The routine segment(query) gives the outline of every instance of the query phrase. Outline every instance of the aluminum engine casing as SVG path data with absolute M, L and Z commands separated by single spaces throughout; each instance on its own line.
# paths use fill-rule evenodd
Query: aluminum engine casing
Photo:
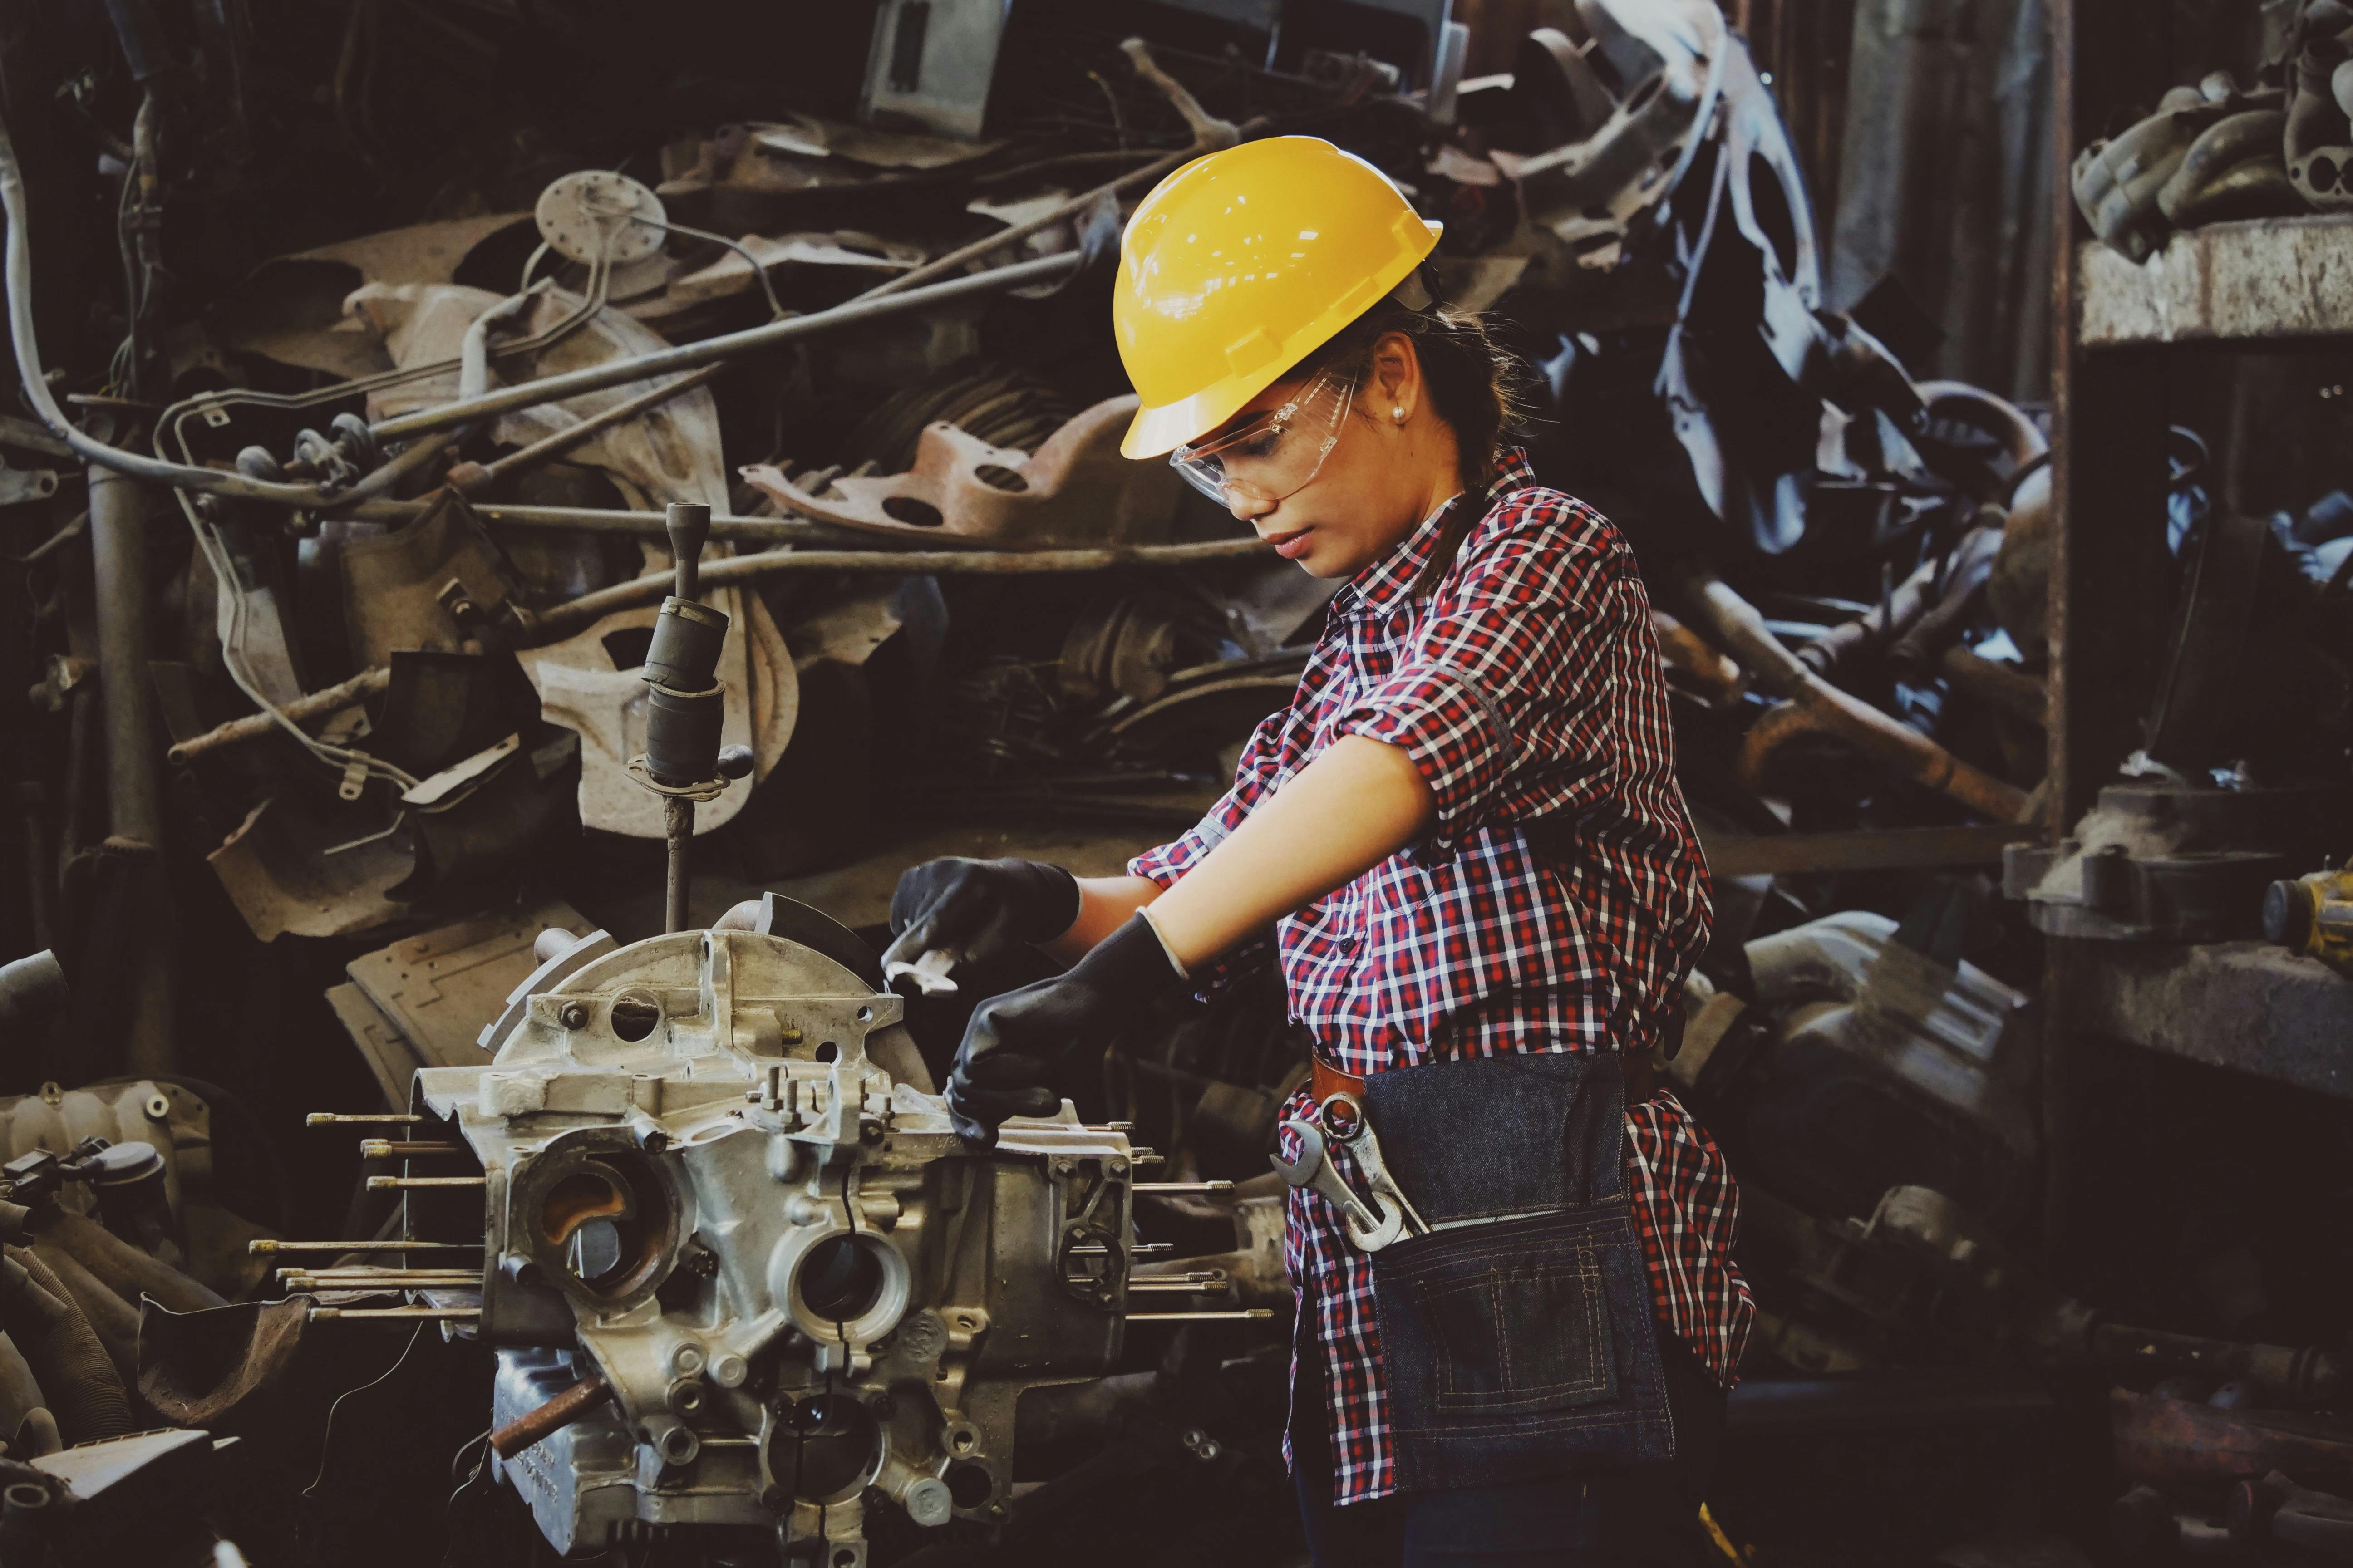
M 542 967 L 499 1021 L 491 1067 L 421 1069 L 415 1108 L 451 1123 L 483 1164 L 486 1210 L 475 1215 L 470 1188 L 411 1191 L 409 1235 L 439 1239 L 486 1225 L 480 1335 L 500 1351 L 495 1419 L 502 1425 L 592 1373 L 611 1384 L 612 1401 L 502 1464 L 552 1544 L 567 1552 L 700 1525 L 827 1543 L 818 1561 L 839 1568 L 865 1563 L 865 1509 L 886 1498 L 923 1525 L 1002 1517 L 1010 1487 L 1016 1401 L 1028 1387 L 1099 1377 L 1118 1355 L 1125 1305 L 1133 1155 L 1124 1133 L 1060 1119 L 1010 1121 L 992 1152 L 969 1151 L 953 1132 L 941 1099 L 892 1077 L 869 1052 L 913 1064 L 897 999 L 809 946 L 747 931 L 688 931 L 613 949 L 601 932 Z

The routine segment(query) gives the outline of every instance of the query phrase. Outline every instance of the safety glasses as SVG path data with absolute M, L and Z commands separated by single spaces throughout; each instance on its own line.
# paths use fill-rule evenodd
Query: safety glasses
M 1272 504 L 1295 494 L 1316 478 L 1338 440 L 1353 400 L 1356 376 L 1347 371 L 1327 367 L 1282 405 L 1259 414 L 1198 444 L 1180 446 L 1169 456 L 1172 466 L 1195 488 L 1229 508 L 1240 503 Z

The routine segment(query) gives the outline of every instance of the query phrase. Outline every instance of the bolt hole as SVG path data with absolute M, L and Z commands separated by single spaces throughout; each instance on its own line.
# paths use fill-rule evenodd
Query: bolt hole
M 861 1022 L 871 1022 L 875 1016 L 874 1010 L 870 1006 L 860 1006 L 858 1010 L 856 1016 L 857 1019 Z
M 994 1482 L 986 1468 L 978 1464 L 963 1462 L 950 1465 L 944 1478 L 956 1507 L 968 1510 L 983 1506 L 994 1493 Z
M 959 1431 L 951 1438 L 951 1446 L 959 1455 L 971 1452 L 975 1445 L 974 1435 L 966 1431 Z
M 838 1044 L 832 1041 L 827 1041 L 820 1044 L 814 1053 L 816 1060 L 820 1063 L 833 1063 L 839 1058 L 839 1051 Z
M 836 1552 L 831 1560 L 836 1568 L 854 1568 L 857 1560 L 855 1551 L 843 1550 Z
M 613 1001 L 610 1012 L 611 1027 L 616 1036 L 627 1042 L 639 1042 L 650 1036 L 662 1018 L 660 1008 L 652 998 L 639 994 L 625 994 Z

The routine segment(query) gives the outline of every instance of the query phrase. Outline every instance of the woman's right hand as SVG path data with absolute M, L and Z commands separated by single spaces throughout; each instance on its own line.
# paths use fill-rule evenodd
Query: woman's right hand
M 883 955 L 884 964 L 914 963 L 929 951 L 946 953 L 953 968 L 972 961 L 986 966 L 1013 956 L 1021 947 L 1048 943 L 1070 930 L 1080 915 L 1082 893 L 1071 872 L 1046 863 L 1008 858 L 989 860 L 946 857 L 919 864 L 901 876 L 890 909 L 894 939 Z

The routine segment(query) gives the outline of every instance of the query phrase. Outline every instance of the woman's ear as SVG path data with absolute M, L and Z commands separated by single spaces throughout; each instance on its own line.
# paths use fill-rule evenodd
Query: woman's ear
M 1403 332 L 1390 331 L 1377 339 L 1370 352 L 1370 369 L 1364 395 L 1369 405 L 1366 412 L 1378 423 L 1401 426 L 1413 417 L 1423 392 L 1420 368 L 1412 339 Z

